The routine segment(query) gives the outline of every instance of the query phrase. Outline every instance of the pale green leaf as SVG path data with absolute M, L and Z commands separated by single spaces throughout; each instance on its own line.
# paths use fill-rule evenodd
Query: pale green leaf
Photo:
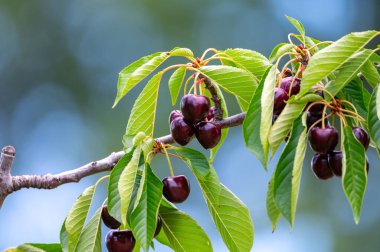
M 274 62 L 286 53 L 291 51 L 291 49 L 295 47 L 295 46 L 289 43 L 280 43 L 273 49 L 269 57 L 270 62 Z
M 272 231 L 273 233 L 276 229 L 277 223 L 279 221 L 281 214 L 281 213 L 277 206 L 275 202 L 274 195 L 274 172 L 268 184 L 268 187 L 266 201 L 267 214 L 271 222 L 272 226 Z
M 374 90 L 369 103 L 369 108 L 367 121 L 370 135 L 373 142 L 377 144 L 377 148 L 380 148 L 380 89 L 378 85 L 376 89 L 374 89 Z
M 6 249 L 5 252 L 62 252 L 62 250 L 61 245 L 56 243 L 52 244 L 32 243 L 28 243 L 26 244 L 22 244 L 15 248 Z
M 365 154 L 365 149 L 363 145 L 358 141 L 352 131 L 352 128 L 349 126 L 345 126 L 343 130 L 343 136 L 341 136 L 343 140 L 342 144 L 343 146 L 343 160 L 342 162 L 343 166 L 342 183 L 344 191 L 351 205 L 353 212 L 355 222 L 359 223 L 361 208 L 365 192 L 367 183 L 366 161 Z
M 371 60 L 367 60 L 364 64 L 361 69 L 361 72 L 370 85 L 374 88 L 378 85 L 380 84 L 380 75 L 378 71 L 375 66 Z M 371 55 L 377 55 L 375 53 Z
M 178 96 L 180 92 L 180 89 L 185 77 L 186 73 L 186 67 L 179 67 L 171 76 L 168 83 L 170 93 L 173 107 L 176 104 Z
M 303 24 L 298 20 L 289 16 L 285 15 L 286 17 L 289 21 L 298 31 L 301 35 L 301 36 L 305 36 L 305 30 Z
M 367 118 L 368 110 L 368 105 L 370 98 L 370 94 L 364 86 L 363 83 L 359 77 L 356 77 L 351 81 L 344 87 L 342 91 L 344 94 L 345 98 L 349 101 L 354 105 L 358 112 L 362 117 Z
M 102 251 L 101 244 L 101 217 L 102 207 L 100 207 L 95 213 L 86 226 L 80 236 L 77 247 L 76 246 L 75 252 L 84 252 L 82 251 L 91 252 L 100 252 Z
M 176 56 L 191 57 L 191 58 L 195 56 L 194 55 L 192 51 L 190 49 L 186 48 L 174 48 L 170 53 L 171 56 Z

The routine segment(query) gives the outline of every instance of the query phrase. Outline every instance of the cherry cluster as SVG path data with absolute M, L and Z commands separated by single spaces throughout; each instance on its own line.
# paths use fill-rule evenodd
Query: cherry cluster
M 133 235 L 131 230 L 126 229 L 124 230 L 120 230 L 121 223 L 112 217 L 109 213 L 106 205 L 104 205 L 102 209 L 101 217 L 104 224 L 111 229 L 106 236 L 106 246 L 109 252 L 132 252 L 135 246 L 136 241 Z M 162 225 L 162 221 L 160 216 L 158 216 L 156 228 L 154 235 L 155 238 L 160 232 Z
M 209 98 L 203 95 L 188 94 L 183 96 L 180 105 L 181 111 L 172 111 L 169 117 L 169 119 L 171 134 L 175 142 L 183 146 L 189 143 L 195 135 L 200 144 L 206 149 L 214 148 L 219 143 L 221 136 L 221 125 L 214 120 L 214 107 L 210 107 L 210 103 Z

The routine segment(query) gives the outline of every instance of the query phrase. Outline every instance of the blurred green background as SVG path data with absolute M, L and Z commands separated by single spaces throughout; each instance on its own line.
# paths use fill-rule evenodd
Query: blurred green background
M 133 102 L 143 85 L 139 85 L 115 109 L 111 109 L 116 90 L 118 72 L 125 66 L 142 56 L 158 51 L 165 51 L 177 46 L 189 47 L 197 54 L 210 47 L 221 49 L 239 47 L 257 50 L 267 56 L 275 45 L 287 40 L 287 34 L 295 31 L 283 16 L 287 14 L 301 20 L 304 24 L 308 35 L 324 40 L 334 40 L 350 32 L 380 28 L 380 2 L 376 0 L 365 0 L 278 1 L 274 0 L 238 1 L 221 0 L 217 1 L 146 1 L 96 0 L 76 1 L 38 0 L 32 1 L 10 0 L 0 0 L 0 146 L 15 145 L 17 153 L 13 174 L 40 174 L 61 172 L 103 157 L 122 148 L 121 140 Z M 254 156 L 245 149 L 240 126 L 231 130 L 227 141 L 221 149 L 214 163 L 222 181 L 249 206 L 255 225 L 255 238 L 254 251 L 293 251 L 316 251 L 320 252 L 339 251 L 354 251 L 371 252 L 380 250 L 379 160 L 372 149 L 368 153 L 371 167 L 360 225 L 354 225 L 350 207 L 341 189 L 341 182 L 338 178 L 323 182 L 316 179 L 310 171 L 310 152 L 305 159 L 296 221 L 293 231 L 282 219 L 276 232 L 272 234 L 265 207 L 265 196 L 270 173 L 266 173 Z M 0 212 L 0 250 L 26 242 L 58 242 L 61 223 L 78 195 L 98 178 L 100 174 L 82 180 L 79 184 L 68 184 L 51 191 L 25 189 L 9 196 Z M 189 201 L 177 206 L 196 218 L 210 236 L 215 251 L 227 251 L 215 229 L 195 180 L 183 163 L 173 159 L 176 173 L 188 174 L 192 181 L 192 190 Z M 156 124 L 156 136 L 167 134 L 169 129 L 167 118 L 172 109 L 165 78 L 160 93 Z M 169 173 L 164 157 L 160 156 L 153 163 L 154 170 L 162 177 Z M 100 205 L 105 196 L 106 187 L 103 183 L 97 194 L 95 205 Z M 228 96 L 231 114 L 238 112 L 235 101 Z M 169 251 L 166 247 L 156 245 L 156 251 Z M 271 162 L 270 171 L 275 167 L 276 159 Z M 198 143 L 191 143 L 193 147 L 199 148 Z M 103 237 L 108 230 L 103 227 Z

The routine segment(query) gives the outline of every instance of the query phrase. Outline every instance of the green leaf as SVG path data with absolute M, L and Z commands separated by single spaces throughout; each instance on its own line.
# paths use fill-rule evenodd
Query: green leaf
M 261 111 L 261 98 L 263 90 L 265 80 L 268 74 L 269 70 L 268 69 L 261 80 L 257 89 L 251 101 L 242 126 L 245 143 L 248 150 L 254 153 L 254 154 L 267 170 L 267 166 L 268 152 L 265 152 L 261 141 L 259 131 L 260 133 Z
M 169 80 L 168 84 L 173 106 L 176 104 L 177 100 L 180 90 L 182 84 L 186 74 L 186 67 L 179 67 L 171 76 Z
M 302 170 L 302 166 L 306 151 L 307 135 L 307 131 L 305 127 L 302 123 L 302 118 L 301 116 L 294 122 L 291 135 L 279 159 L 274 176 L 274 196 L 276 204 L 281 213 L 289 222 L 293 227 L 300 184 Z
M 143 178 L 143 184 L 139 187 L 142 189 L 140 195 L 138 202 L 135 208 L 132 212 L 131 217 L 131 228 L 134 235 L 139 242 L 139 243 L 145 251 L 148 251 L 150 245 L 153 238 L 157 223 L 157 217 L 162 196 L 163 185 L 161 181 L 153 172 L 149 164 L 146 162 Z
M 298 20 L 286 15 L 285 15 L 286 17 L 289 21 L 298 31 L 302 36 L 305 36 L 305 30 L 303 24 L 299 21 Z
M 334 96 L 349 82 L 355 77 L 365 62 L 367 62 L 370 56 L 371 56 L 373 52 L 374 51 L 365 49 L 358 52 L 351 56 L 348 61 L 342 65 L 339 69 L 339 71 L 336 75 L 336 78 L 326 85 L 326 90 L 328 91 Z
M 190 49 L 186 48 L 182 48 L 176 47 L 178 48 L 174 48 L 170 53 L 171 56 L 177 56 L 188 57 L 192 57 L 190 58 L 194 57 L 194 55 L 192 51 Z
M 18 246 L 18 247 L 5 250 L 5 252 L 62 252 L 62 250 L 61 245 L 56 243 L 52 244 L 32 243 L 26 243 L 28 244 L 23 244 Z
M 210 165 L 206 157 L 198 151 L 182 147 L 183 148 L 175 148 L 176 153 L 181 156 L 188 165 L 196 177 L 201 188 L 211 215 L 218 230 L 221 235 L 224 242 L 230 251 L 250 251 L 253 244 L 253 226 L 249 211 L 246 205 L 242 202 L 230 191 L 226 187 L 220 183 L 219 179 L 215 171 Z M 207 173 L 202 171 L 208 171 Z
M 120 72 L 117 87 L 117 95 L 113 107 L 115 107 L 120 100 L 134 87 L 141 81 L 158 67 L 162 63 L 166 60 L 169 56 L 167 52 L 161 53 L 163 52 L 159 52 L 143 57 L 129 65 Z
M 136 100 L 132 109 L 131 114 L 129 118 L 128 123 L 124 137 L 124 142 L 126 149 L 132 145 L 132 140 L 135 135 L 140 132 L 144 132 L 148 136 L 153 136 L 155 118 L 159 86 L 163 73 L 159 72 L 149 81 Z
M 94 215 L 84 229 L 80 236 L 78 244 L 75 250 L 77 252 L 84 252 L 82 251 L 91 252 L 100 252 L 102 251 L 101 244 L 101 217 L 102 207 L 100 207 L 95 213 Z
M 281 214 L 281 213 L 277 206 L 275 202 L 274 195 L 274 172 L 268 184 L 267 196 L 266 201 L 267 214 L 271 222 L 272 226 L 272 231 L 273 233 L 276 229 L 277 223 L 280 218 Z
M 369 103 L 368 119 L 367 119 L 369 131 L 372 140 L 376 143 L 378 149 L 379 147 L 380 149 L 380 89 L 378 85 L 374 90 Z
M 329 46 L 315 53 L 310 59 L 308 66 L 304 72 L 302 82 L 300 93 L 296 97 L 300 97 L 310 90 L 312 86 L 318 83 L 323 79 L 330 75 L 350 59 L 350 57 L 360 50 L 372 39 L 378 34 L 377 31 L 368 31 L 362 32 L 352 33 L 345 36 L 333 43 Z
M 361 69 L 361 72 L 371 86 L 374 88 L 379 84 L 380 84 L 380 75 L 374 64 L 373 64 L 371 60 L 367 60 L 364 64 Z M 374 53 L 373 53 L 372 55 L 378 55 Z
M 60 241 L 62 249 L 64 252 L 68 252 L 69 235 L 67 232 L 65 225 L 66 221 L 66 219 L 65 219 L 62 226 L 61 225 L 60 236 Z
M 159 213 L 161 217 L 162 223 L 162 229 L 160 233 L 156 238 L 162 243 L 170 247 L 175 251 L 182 252 L 204 252 L 213 251 L 211 242 L 209 238 L 200 225 L 188 215 L 175 208 L 175 207 L 166 203 L 160 205 Z
M 243 110 L 246 111 L 252 96 L 256 90 L 257 84 L 252 74 L 242 69 L 234 67 L 228 66 L 220 66 L 217 65 L 213 66 L 204 66 L 199 69 L 202 74 L 211 79 L 213 84 L 217 85 L 226 91 L 234 95 L 239 98 L 243 102 L 242 107 Z
M 270 62 L 266 57 L 259 53 L 255 51 L 251 50 L 238 48 L 228 49 L 220 53 L 221 56 L 225 56 L 229 57 L 232 61 L 226 60 L 222 60 L 222 63 L 229 66 L 241 68 L 250 72 L 253 74 L 256 82 L 260 81 L 267 68 L 271 66 Z
M 288 103 L 272 126 L 269 137 L 269 142 L 271 150 L 271 156 L 273 157 L 278 148 L 284 140 L 290 131 L 295 120 L 299 117 L 306 105 L 306 103 Z
M 286 53 L 291 51 L 291 49 L 295 47 L 294 45 L 287 43 L 281 43 L 274 47 L 274 48 L 271 53 L 269 57 L 270 62 L 274 62 Z
M 89 211 L 90 206 L 93 199 L 94 194 L 96 186 L 94 185 L 85 189 L 85 190 L 78 198 L 74 204 L 69 212 L 63 225 L 65 226 L 64 230 L 66 231 L 68 239 L 68 251 L 74 251 L 77 246 L 79 238 Z
M 346 85 L 342 90 L 346 99 L 352 103 L 355 107 L 360 115 L 366 118 L 368 113 L 368 104 L 370 95 L 369 93 L 363 85 L 362 80 L 358 77 L 356 77 Z
M 121 222 L 126 226 L 126 215 L 133 196 L 133 191 L 138 173 L 138 168 L 141 151 L 141 147 L 139 145 L 134 151 L 132 157 L 130 161 L 122 172 L 120 176 L 118 186 L 118 190 L 120 197 Z
M 118 185 L 120 177 L 121 174 L 128 164 L 132 158 L 135 148 L 133 148 L 127 152 L 118 162 L 114 167 L 111 172 L 108 187 L 108 198 L 107 207 L 109 214 L 121 223 L 122 222 L 121 211 L 121 201 L 119 193 Z
M 352 131 L 352 128 L 349 126 L 345 126 L 343 130 L 343 143 L 342 141 L 343 149 L 343 162 L 342 160 L 343 168 L 342 183 L 344 191 L 351 205 L 353 212 L 355 222 L 358 223 L 359 222 L 362 203 L 366 189 L 367 179 L 366 165 L 365 150 L 363 146 L 356 138 Z

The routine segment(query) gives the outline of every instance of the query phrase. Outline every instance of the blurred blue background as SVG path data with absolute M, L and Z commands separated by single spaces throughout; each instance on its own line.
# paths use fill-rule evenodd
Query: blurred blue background
M 12 174 L 40 174 L 61 172 L 103 157 L 122 148 L 121 140 L 133 102 L 143 85 L 138 86 L 115 109 L 111 109 L 115 94 L 118 73 L 123 67 L 142 56 L 158 51 L 169 50 L 175 46 L 189 47 L 197 54 L 210 47 L 218 48 L 239 47 L 257 50 L 267 56 L 275 45 L 286 40 L 287 33 L 295 31 L 284 17 L 285 13 L 304 22 L 307 34 L 322 40 L 334 40 L 350 32 L 380 28 L 379 0 L 264 1 L 200 1 L 146 1 L 97 0 L 77 1 L 37 0 L 33 1 L 0 0 L 0 146 L 14 145 L 18 151 Z M 255 238 L 254 251 L 264 252 L 280 251 L 284 252 L 313 251 L 323 252 L 336 251 L 380 251 L 379 159 L 373 150 L 368 151 L 371 167 L 367 192 L 359 226 L 354 224 L 350 207 L 342 191 L 340 179 L 334 179 L 324 182 L 317 180 L 310 171 L 310 152 L 305 159 L 296 221 L 293 231 L 285 221 L 281 220 L 276 232 L 272 235 L 270 223 L 266 215 L 265 198 L 270 173 L 266 173 L 254 156 L 245 149 L 240 127 L 231 130 L 227 141 L 221 149 L 214 163 L 222 181 L 248 205 L 255 224 Z M 68 184 L 51 191 L 30 189 L 24 189 L 8 197 L 0 213 L 0 250 L 26 242 L 58 242 L 61 224 L 77 196 L 98 178 L 101 174 L 83 179 L 79 184 Z M 177 174 L 183 173 L 188 174 L 192 181 L 192 191 L 188 202 L 177 206 L 198 220 L 211 237 L 215 251 L 227 251 L 215 229 L 195 180 L 183 163 L 173 160 Z M 155 136 L 168 134 L 167 116 L 172 109 L 165 79 L 161 84 Z M 154 170 L 162 177 L 169 173 L 164 157 L 158 156 L 153 163 Z M 100 205 L 105 196 L 106 188 L 104 182 L 97 192 L 95 205 Z M 235 101 L 228 96 L 231 114 L 238 112 Z M 156 244 L 156 252 L 169 250 Z M 270 168 L 271 172 L 277 160 L 273 160 Z M 192 147 L 199 147 L 198 143 L 192 143 Z M 103 226 L 103 238 L 107 231 Z

